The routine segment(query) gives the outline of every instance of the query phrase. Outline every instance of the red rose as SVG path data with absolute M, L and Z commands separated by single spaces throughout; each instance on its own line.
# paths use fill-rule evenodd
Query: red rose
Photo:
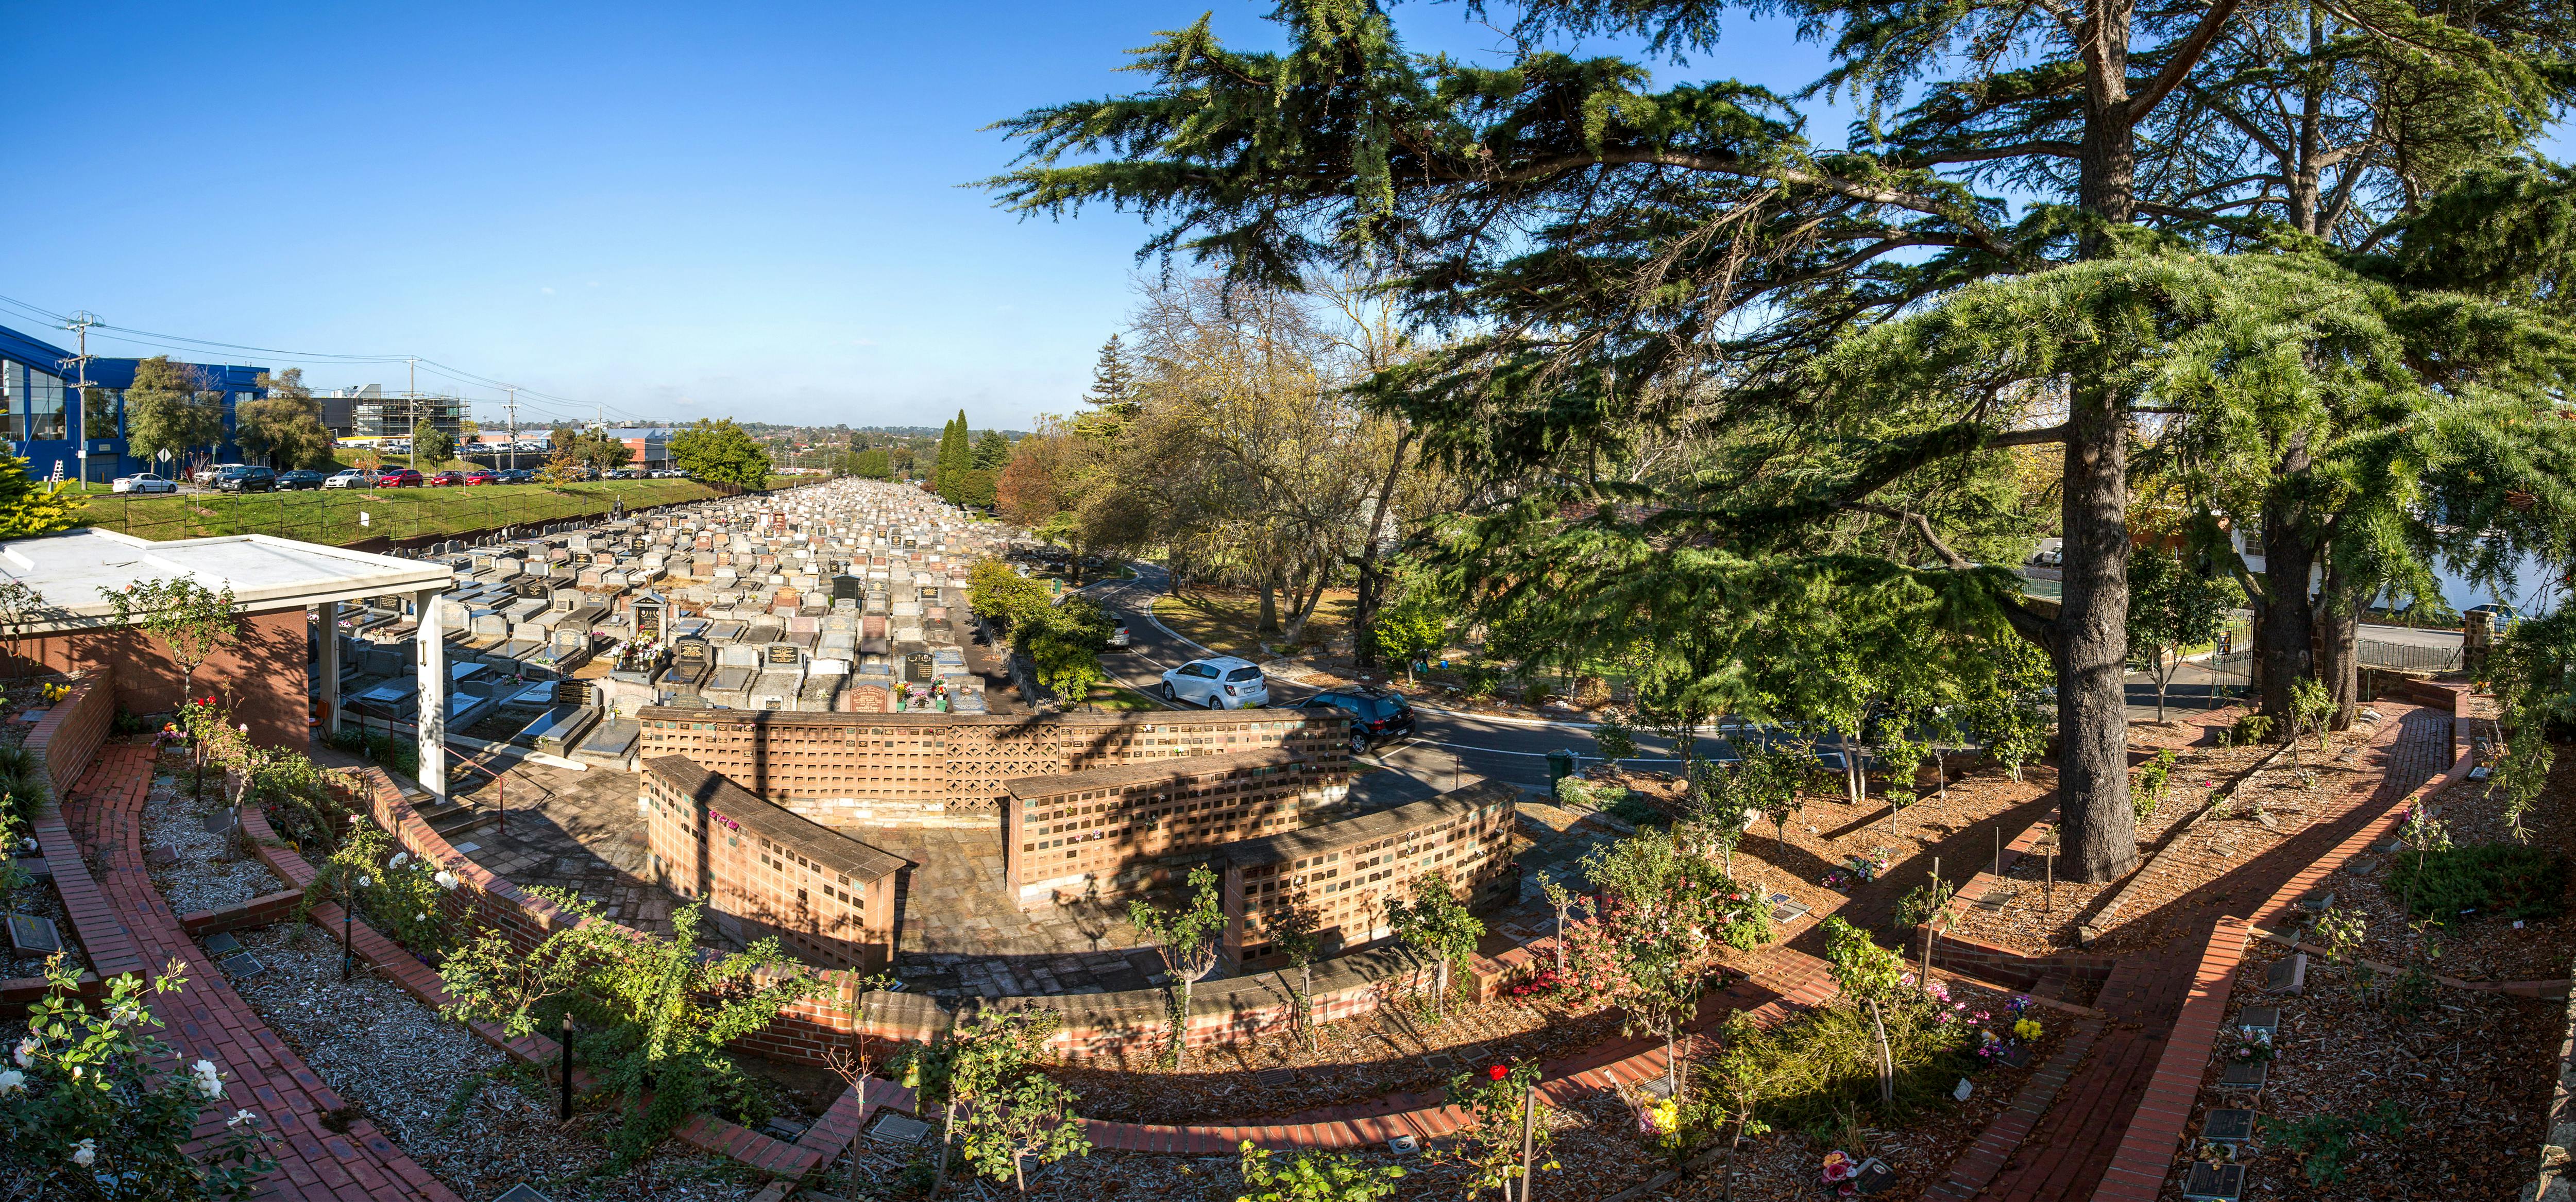
M 1490 1080 L 1501 1081 L 1508 1075 L 1508 1071 L 1504 1066 L 1497 1064 L 1489 1068 L 1488 1073 Z

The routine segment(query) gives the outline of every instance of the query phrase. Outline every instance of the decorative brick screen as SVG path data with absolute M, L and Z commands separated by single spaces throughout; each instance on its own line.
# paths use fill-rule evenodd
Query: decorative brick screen
M 824 967 L 874 970 L 892 961 L 896 875 L 906 864 L 902 859 L 771 805 L 686 757 L 673 755 L 646 760 L 639 801 L 647 826 L 651 868 L 661 885 L 680 897 L 706 900 L 711 921 L 742 942 L 774 934 L 795 957 Z

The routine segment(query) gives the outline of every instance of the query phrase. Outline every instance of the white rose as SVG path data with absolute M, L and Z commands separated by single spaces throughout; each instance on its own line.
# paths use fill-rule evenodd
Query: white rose
M 96 1156 L 95 1138 L 84 1138 L 75 1145 L 70 1158 L 78 1166 L 87 1167 L 94 1163 Z
M 16 1047 L 14 1054 L 15 1062 L 22 1068 L 31 1067 L 35 1055 L 40 1046 L 36 1039 L 31 1036 L 23 1039 Z
M 388 868 L 399 868 L 409 860 L 409 852 L 397 852 L 388 862 Z
M 440 887 L 451 890 L 459 886 L 459 879 L 452 873 L 444 869 L 435 874 L 434 880 Z
M 245 1122 L 255 1121 L 257 1115 L 246 1109 L 237 1110 L 235 1115 L 228 1119 L 226 1123 L 227 1127 L 236 1126 Z
M 18 1070 L 0 1070 L 0 1097 L 25 1091 L 25 1080 L 24 1073 Z
M 196 1080 L 196 1086 L 209 1100 L 220 1099 L 223 1095 L 223 1088 L 218 1067 L 211 1060 L 199 1059 L 192 1067 Z

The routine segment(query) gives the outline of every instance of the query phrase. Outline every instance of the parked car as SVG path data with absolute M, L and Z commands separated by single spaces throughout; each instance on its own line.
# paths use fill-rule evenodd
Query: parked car
M 1373 743 L 1412 732 L 1415 726 L 1414 712 L 1404 697 L 1391 691 L 1371 686 L 1354 686 L 1320 693 L 1302 703 L 1301 708 L 1340 711 L 1349 718 L 1353 751 L 1364 751 Z
M 154 493 L 177 492 L 177 483 L 150 472 L 145 472 L 129 476 L 116 478 L 111 483 L 111 493 Z
M 612 472 L 608 478 L 615 479 L 647 479 L 647 474 L 643 469 L 629 469 L 619 469 Z
M 1240 657 L 1223 656 L 1191 661 L 1162 674 L 1162 694 L 1167 701 L 1195 703 L 1212 709 L 1237 709 L 1268 705 L 1269 700 L 1266 679 L 1258 666 Z
M 277 474 L 277 488 L 283 491 L 320 489 L 328 477 L 322 472 L 306 469 L 297 469 Z
M 378 474 L 376 486 L 381 488 L 402 487 L 420 487 L 424 485 L 424 479 L 421 473 L 414 469 L 406 467 L 386 468 Z
M 349 468 L 336 473 L 325 479 L 321 487 L 328 489 L 373 488 L 379 486 L 377 473 L 363 469 Z
M 219 491 L 234 492 L 250 492 L 273 491 L 277 486 L 277 475 L 272 469 L 262 466 L 246 466 L 236 465 L 224 469 L 215 476 L 210 486 Z
M 435 487 L 449 487 L 462 486 L 467 483 L 466 473 L 451 469 L 436 472 L 426 478 L 426 484 Z
M 494 469 L 479 469 L 463 473 L 464 478 L 462 482 L 466 485 L 487 485 L 497 483 L 499 479 L 499 472 Z
M 211 486 L 219 475 L 227 470 L 244 466 L 239 464 L 209 464 L 190 473 L 189 481 L 201 487 Z

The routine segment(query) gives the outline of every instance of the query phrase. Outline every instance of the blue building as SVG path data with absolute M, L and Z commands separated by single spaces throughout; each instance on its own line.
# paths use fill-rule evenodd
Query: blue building
M 151 466 L 126 454 L 124 391 L 132 385 L 139 359 L 90 357 L 84 372 L 75 353 L 0 326 L 0 441 L 10 453 L 29 459 L 28 473 L 37 478 L 63 477 L 101 483 Z M 265 369 L 253 366 L 180 364 L 196 373 L 202 393 L 220 404 L 224 443 L 196 453 L 214 461 L 238 461 L 240 453 L 232 438 L 236 405 L 266 395 L 256 382 Z M 85 374 L 89 388 L 80 396 L 77 381 Z M 173 462 L 168 469 L 175 473 L 189 466 Z

